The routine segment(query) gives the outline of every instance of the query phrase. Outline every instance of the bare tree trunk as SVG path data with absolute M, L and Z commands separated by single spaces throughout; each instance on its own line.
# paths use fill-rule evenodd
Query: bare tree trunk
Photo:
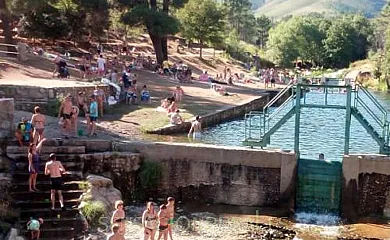
M 167 36 L 163 36 L 161 39 L 162 43 L 161 42 L 162 48 L 163 58 L 164 60 L 168 60 L 168 47 Z M 169 11 L 169 0 L 163 0 L 163 13 L 164 11 L 167 15 Z
M 200 42 L 200 59 L 202 59 L 202 55 L 203 45 L 203 41 L 202 40 L 198 41 Z

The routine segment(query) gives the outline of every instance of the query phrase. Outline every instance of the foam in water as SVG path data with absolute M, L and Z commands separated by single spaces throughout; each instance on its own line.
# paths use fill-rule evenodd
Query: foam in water
M 301 229 L 307 231 L 311 231 L 318 232 L 320 235 L 325 236 L 334 237 L 339 236 L 343 228 L 340 224 L 340 220 L 339 216 L 335 215 L 327 214 L 322 214 L 302 212 L 295 213 L 295 219 L 297 223 L 293 226 L 297 229 Z M 299 240 L 298 236 L 295 240 Z

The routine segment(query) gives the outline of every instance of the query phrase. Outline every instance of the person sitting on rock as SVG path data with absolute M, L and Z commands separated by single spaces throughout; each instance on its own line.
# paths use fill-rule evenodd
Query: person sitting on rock
M 27 224 L 27 230 L 30 231 L 30 240 L 36 240 L 40 238 L 40 227 L 43 223 L 43 219 L 41 218 L 36 219 L 32 218 L 31 218 L 29 222 Z
M 23 143 L 30 142 L 32 139 L 32 128 L 31 123 L 24 118 L 23 117 L 19 123 L 18 123 L 15 134 L 16 139 L 17 139 L 20 146 L 23 146 Z
M 171 114 L 170 119 L 170 123 L 174 125 L 177 125 L 182 124 L 183 120 L 181 116 L 180 115 L 180 110 L 177 110 L 175 113 Z
M 119 228 L 117 233 L 123 236 L 125 235 L 125 223 L 126 219 L 125 217 L 125 213 L 123 209 L 123 201 L 119 200 L 115 202 L 115 209 L 116 209 L 113 213 L 111 220 L 111 223 L 112 225 L 117 224 Z
M 112 233 L 108 236 L 107 235 L 107 240 L 125 240 L 124 236 L 119 233 L 120 226 L 118 224 L 114 224 L 111 229 L 112 229 Z

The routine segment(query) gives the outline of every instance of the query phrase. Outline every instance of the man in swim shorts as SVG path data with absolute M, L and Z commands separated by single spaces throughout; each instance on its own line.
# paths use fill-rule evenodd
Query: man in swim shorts
M 72 96 L 69 94 L 68 94 L 62 103 L 60 107 L 59 112 L 58 118 L 62 117 L 64 121 L 63 129 L 65 130 L 65 134 L 66 134 L 70 133 L 71 129 L 71 125 L 72 109 Z
M 197 140 L 201 139 L 201 129 L 202 129 L 200 120 L 200 116 L 196 116 L 196 118 L 194 122 L 193 122 L 190 130 L 188 134 L 188 136 L 189 138 L 192 132 L 193 134 L 193 138 L 195 139 L 199 139 Z
M 167 202 L 168 202 L 166 206 L 167 206 L 167 214 L 169 218 L 168 223 L 168 234 L 170 238 L 170 240 L 173 240 L 172 235 L 172 226 L 174 223 L 174 218 L 175 208 L 174 203 L 175 205 L 175 199 L 172 197 L 168 197 Z
M 46 163 L 45 168 L 45 175 L 50 175 L 51 181 L 51 196 L 52 210 L 55 210 L 55 195 L 56 191 L 57 191 L 61 208 L 62 210 L 66 210 L 63 203 L 62 188 L 62 175 L 65 171 L 65 169 L 61 163 L 61 162 L 56 160 L 56 156 L 53 152 L 49 157 L 49 161 Z

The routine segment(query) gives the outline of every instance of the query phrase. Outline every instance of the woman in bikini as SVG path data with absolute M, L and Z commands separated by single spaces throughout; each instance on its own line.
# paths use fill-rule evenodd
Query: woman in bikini
M 118 224 L 119 226 L 119 230 L 118 232 L 119 234 L 124 236 L 125 234 L 125 223 L 126 219 L 124 210 L 123 209 L 123 201 L 119 200 L 115 202 L 115 209 L 116 209 L 113 213 L 113 215 L 111 219 L 111 224 Z
M 168 223 L 169 217 L 167 211 L 167 206 L 164 204 L 160 206 L 160 211 L 158 212 L 159 226 L 159 233 L 158 240 L 160 240 L 162 236 L 164 240 L 168 240 Z
M 144 212 L 142 216 L 142 225 L 144 228 L 144 240 L 154 240 L 157 228 L 157 214 L 154 209 L 154 205 L 153 202 L 148 202 L 146 206 L 146 210 Z
M 39 154 L 42 148 L 43 142 L 47 140 L 43 138 L 37 146 L 34 142 L 29 145 L 28 152 L 28 167 L 30 175 L 28 185 L 29 183 L 29 192 L 40 191 L 36 188 L 36 184 L 37 176 L 39 172 L 40 163 L 40 159 Z
M 44 115 L 41 114 L 40 107 L 36 106 L 34 109 L 34 113 L 31 120 L 31 123 L 34 129 L 33 136 L 33 143 L 38 144 L 44 137 L 45 122 L 45 118 Z

